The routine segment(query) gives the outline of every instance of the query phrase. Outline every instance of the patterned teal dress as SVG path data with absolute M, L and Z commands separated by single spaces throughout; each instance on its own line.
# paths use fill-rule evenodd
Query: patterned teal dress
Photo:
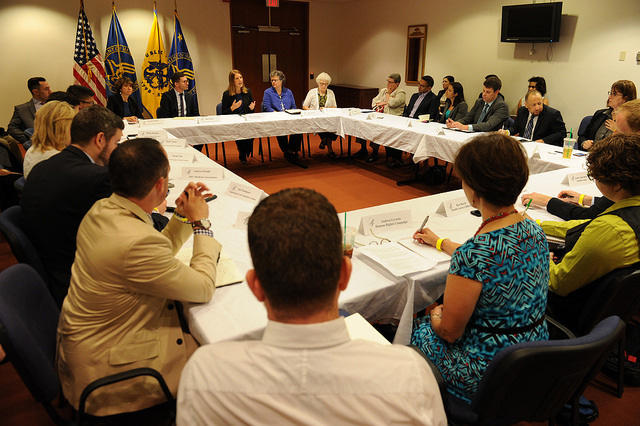
M 453 343 L 449 343 L 436 335 L 431 326 L 429 316 L 415 320 L 411 342 L 423 351 L 438 368 L 447 384 L 448 391 L 459 398 L 470 402 L 489 363 L 499 350 L 518 342 L 548 340 L 548 331 L 545 321 L 531 328 L 545 313 L 549 280 L 549 252 L 546 237 L 541 228 L 531 220 L 525 220 L 504 228 L 475 236 L 460 246 L 452 256 L 449 273 L 483 283 L 482 289 L 474 311 L 462 336 Z M 530 329 L 523 331 L 517 329 L 522 327 Z

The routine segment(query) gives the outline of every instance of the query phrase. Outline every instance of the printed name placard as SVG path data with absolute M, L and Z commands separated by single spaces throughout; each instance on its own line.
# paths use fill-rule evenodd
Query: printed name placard
M 210 167 L 182 167 L 182 177 L 186 179 L 197 179 L 222 180 L 224 177 L 224 169 L 217 167 L 214 168 Z
M 167 156 L 169 161 L 192 162 L 196 161 L 194 154 L 191 150 L 186 149 L 182 150 L 167 150 Z
M 230 182 L 230 183 L 226 191 L 227 195 L 247 201 L 257 202 L 264 196 L 264 192 L 258 188 L 253 187 L 248 185 L 241 184 L 236 182 Z
M 395 230 L 399 228 L 408 228 L 411 224 L 411 210 L 403 210 L 401 211 L 397 211 L 374 215 L 366 216 L 361 219 L 359 227 L 359 232 L 364 235 L 384 235 L 386 232 Z
M 592 183 L 588 176 L 586 171 L 582 171 L 584 172 L 579 172 L 567 174 L 562 183 L 571 186 L 571 187 L 584 185 Z
M 215 116 L 198 117 L 197 122 L 199 123 L 197 124 L 204 123 L 209 123 L 220 122 L 223 118 L 219 116 L 217 116 L 213 115 Z
M 446 217 L 454 216 L 460 214 L 464 212 L 471 207 L 465 196 L 454 199 L 443 201 L 436 211 L 436 213 L 440 214 Z
M 139 138 L 149 138 L 154 139 L 163 144 L 167 142 L 168 138 L 167 132 L 163 129 L 141 129 L 137 136 Z
M 179 139 L 168 139 L 160 143 L 165 147 L 177 147 L 182 148 L 187 146 L 188 145 L 185 139 L 177 138 Z

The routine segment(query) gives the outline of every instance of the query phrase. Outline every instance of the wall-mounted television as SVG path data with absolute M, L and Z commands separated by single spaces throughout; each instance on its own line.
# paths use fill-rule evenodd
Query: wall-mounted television
M 519 5 L 503 6 L 502 11 L 502 19 L 501 42 L 525 42 L 529 43 L 540 42 L 555 42 L 559 41 L 560 26 L 562 11 L 562 2 L 554 2 L 550 3 L 542 3 Z

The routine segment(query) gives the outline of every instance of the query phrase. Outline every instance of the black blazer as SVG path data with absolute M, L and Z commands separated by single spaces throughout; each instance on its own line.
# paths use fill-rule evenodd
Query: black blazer
M 124 102 L 120 94 L 113 94 L 108 98 L 106 107 L 120 117 L 124 119 Z M 143 118 L 140 107 L 136 101 L 130 96 L 128 99 L 128 104 L 131 114 L 141 119 Z
M 175 90 L 172 88 L 162 94 L 160 106 L 157 110 L 157 118 L 169 118 L 178 117 L 178 109 L 177 98 Z M 185 97 L 186 112 L 186 116 L 199 116 L 198 106 L 194 97 L 185 91 L 184 93 Z
M 413 118 L 417 118 L 421 115 L 426 114 L 430 114 L 430 119 L 433 120 L 437 119 L 437 117 L 439 106 L 439 100 L 433 92 L 429 91 L 418 107 L 416 112 L 414 116 L 410 117 L 410 115 L 420 94 L 421 93 L 416 93 L 412 95 L 408 104 L 404 110 L 403 116 Z
M 558 146 L 562 146 L 564 138 L 566 135 L 566 128 L 560 112 L 553 108 L 543 105 L 543 109 L 540 113 L 531 138 L 533 140 L 543 139 L 544 143 Z M 525 107 L 521 107 L 518 111 L 513 126 L 509 129 L 512 135 L 524 136 L 525 131 L 529 116 L 529 110 Z
M 482 99 L 478 99 L 473 107 L 463 118 L 457 121 L 463 124 L 472 124 L 474 131 L 482 132 L 498 130 L 509 116 L 508 108 L 503 99 L 498 96 L 491 105 L 483 122 L 477 123 L 485 103 Z
M 222 106 L 222 114 L 244 114 L 253 113 L 255 109 L 251 110 L 248 106 L 254 101 L 250 89 L 248 89 L 247 93 L 242 93 L 242 102 L 241 106 L 234 111 L 231 110 L 231 106 L 235 99 L 235 96 L 231 96 L 228 90 L 224 92 L 221 100 Z
M 615 203 L 605 197 L 595 197 L 593 205 L 588 208 L 565 202 L 557 198 L 552 198 L 547 205 L 547 211 L 566 220 L 593 219 Z
M 450 106 L 451 103 L 449 99 L 447 99 L 444 110 L 440 118 L 440 123 L 446 123 L 447 118 L 450 118 L 454 121 L 457 121 L 461 119 L 467 114 L 468 110 L 468 104 L 464 101 L 459 102 L 452 110 L 449 117 L 445 116 L 446 112 Z
M 110 196 L 112 191 L 107 168 L 93 163 L 83 151 L 74 146 L 68 146 L 64 150 L 50 158 L 37 164 L 32 170 L 25 184 L 21 204 L 23 209 L 24 227 L 26 233 L 38 252 L 51 279 L 51 290 L 59 306 L 67 293 L 71 274 L 71 268 L 75 255 L 77 230 L 85 214 L 97 200 Z
M 579 135 L 578 140 L 578 144 L 581 149 L 582 143 L 587 140 L 594 140 L 597 131 L 605 122 L 610 116 L 610 114 L 606 114 L 611 111 L 610 108 L 606 108 L 595 111 L 594 115 L 585 130 L 583 135 Z

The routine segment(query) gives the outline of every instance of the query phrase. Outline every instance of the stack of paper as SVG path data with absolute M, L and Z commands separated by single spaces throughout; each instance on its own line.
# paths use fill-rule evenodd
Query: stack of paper
M 403 245 L 397 242 L 391 242 L 378 245 L 370 245 L 359 248 L 358 252 L 368 257 L 386 269 L 394 275 L 398 277 L 413 273 L 426 271 L 436 266 L 437 261 L 433 259 L 428 259 L 407 248 Z
M 244 276 L 239 271 L 234 261 L 230 258 L 221 256 L 216 269 L 216 277 L 215 286 L 220 287 L 241 282 L 244 280 Z M 186 265 L 190 265 L 193 247 L 184 245 L 176 254 L 176 258 Z

